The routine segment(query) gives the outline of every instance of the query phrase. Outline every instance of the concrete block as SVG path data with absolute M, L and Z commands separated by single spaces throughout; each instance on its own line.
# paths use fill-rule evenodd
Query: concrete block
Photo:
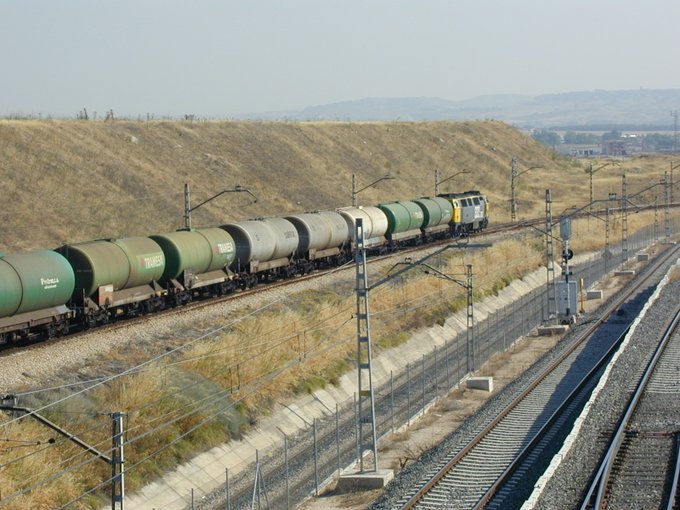
M 471 377 L 466 380 L 466 385 L 468 389 L 480 389 L 489 392 L 493 392 L 493 377 L 487 376 L 480 377 Z
M 618 270 L 620 271 L 615 271 L 614 275 L 617 276 L 634 276 L 635 274 L 635 270 Z
M 566 333 L 568 329 L 568 325 L 550 325 L 546 326 L 542 326 L 538 327 L 537 332 L 538 336 L 545 336 L 560 335 Z
M 640 262 L 649 260 L 649 254 L 645 253 L 638 253 L 637 256 L 637 260 Z
M 586 298 L 587 300 L 598 299 L 602 299 L 603 297 L 603 291 L 594 289 L 592 290 L 588 290 L 586 293 Z
M 385 487 L 394 477 L 394 473 L 392 470 L 380 469 L 380 470 L 369 472 L 355 472 L 343 473 L 338 480 L 336 488 L 337 492 L 344 493 L 353 492 L 363 490 L 372 490 Z

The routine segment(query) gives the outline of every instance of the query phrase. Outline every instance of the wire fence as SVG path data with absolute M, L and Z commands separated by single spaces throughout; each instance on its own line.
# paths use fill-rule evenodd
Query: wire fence
M 333 481 L 347 467 L 353 468 L 359 455 L 357 394 L 340 403 L 317 419 L 307 419 L 305 428 L 287 436 L 283 431 L 277 445 L 254 451 L 252 458 L 246 458 L 236 465 L 230 462 L 230 469 L 195 469 L 203 472 L 202 481 L 190 490 L 183 489 L 177 499 L 163 508 L 291 508 L 309 496 L 318 493 L 329 481 Z M 538 325 L 548 320 L 547 285 L 543 284 L 506 305 L 486 314 L 476 310 L 469 343 L 466 330 L 458 334 L 450 333 L 444 342 L 433 342 L 430 351 L 409 362 L 398 372 L 390 373 L 376 384 L 375 420 L 378 438 L 409 424 L 440 398 L 458 386 L 470 372 L 480 367 L 494 355 L 507 349 L 518 339 L 528 334 Z M 572 268 L 574 278 L 584 278 L 587 287 L 621 265 L 626 257 L 632 259 L 636 252 L 656 241 L 664 240 L 664 226 L 651 225 L 623 241 L 611 244 L 606 252 Z M 72 408 L 66 404 L 61 411 L 88 415 L 96 412 L 81 401 Z M 178 381 L 191 402 L 193 381 Z M 668 230 L 679 231 L 680 218 L 674 218 Z M 223 456 L 229 456 L 229 446 L 225 446 Z M 64 399 L 71 393 L 62 387 Z M 36 395 L 35 405 L 39 408 L 40 400 Z M 32 396 L 26 394 L 30 405 Z
M 216 480 L 197 488 L 177 502 L 177 508 L 225 508 L 229 509 L 258 508 L 284 509 L 291 508 L 311 495 L 318 494 L 327 483 L 336 479 L 345 468 L 354 466 L 359 454 L 357 395 L 306 426 L 293 437 L 282 434 L 283 446 L 268 452 L 257 452 L 250 465 L 231 478 L 226 469 L 223 480 L 216 486 Z M 381 437 L 414 420 L 438 399 L 457 387 L 469 373 L 466 331 L 453 336 L 417 361 L 410 362 L 397 374 L 391 373 L 389 379 L 377 388 L 375 396 L 376 434 Z M 474 366 L 479 367 L 497 353 L 504 351 L 520 338 L 548 319 L 547 284 L 534 289 L 511 303 L 474 322 L 472 337 Z M 610 244 L 608 251 L 572 268 L 574 278 L 583 278 L 587 288 L 622 265 L 626 256 L 631 260 L 638 251 L 665 237 L 659 226 L 651 225 L 628 237 L 627 241 Z M 675 233 L 680 227 L 680 219 L 673 218 L 670 228 Z

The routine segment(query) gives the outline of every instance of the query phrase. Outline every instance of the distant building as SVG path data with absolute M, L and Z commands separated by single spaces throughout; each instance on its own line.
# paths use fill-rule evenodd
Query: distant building
M 599 144 L 562 144 L 555 147 L 556 152 L 564 156 L 589 158 L 587 157 L 596 157 L 600 155 L 602 151 Z
M 602 142 L 602 147 L 601 154 L 604 156 L 627 156 L 630 152 L 628 147 L 629 143 L 627 140 L 621 139 L 616 139 L 614 140 L 607 140 Z

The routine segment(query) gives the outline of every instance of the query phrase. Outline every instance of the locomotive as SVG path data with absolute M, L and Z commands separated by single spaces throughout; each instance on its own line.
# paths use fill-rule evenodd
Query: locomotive
M 116 239 L 104 239 L 62 246 L 55 249 L 0 255 L 0 344 L 36 337 L 44 339 L 68 334 L 72 328 L 91 328 L 118 318 L 147 314 L 166 308 L 184 305 L 196 298 L 223 295 L 269 281 L 304 274 L 319 268 L 339 266 L 352 259 L 355 247 L 356 220 L 362 218 L 364 229 L 364 246 L 372 253 L 383 253 L 404 246 L 412 246 L 481 231 L 488 226 L 489 206 L 486 196 L 476 190 L 403 201 L 384 202 L 375 206 L 342 207 L 334 211 L 322 211 L 248 220 L 215 227 L 179 230 L 171 233 Z

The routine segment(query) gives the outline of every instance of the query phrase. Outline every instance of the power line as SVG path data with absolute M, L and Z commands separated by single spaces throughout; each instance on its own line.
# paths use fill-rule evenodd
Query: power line
M 286 370 L 291 366 L 300 362 L 295 359 L 287 366 L 272 370 L 267 377 L 259 379 L 260 383 L 252 388 L 250 392 L 234 402 L 229 406 L 223 410 L 211 415 L 175 438 L 171 442 L 164 445 L 152 453 L 133 464 L 125 467 L 128 472 L 149 460 L 155 457 L 173 445 L 178 442 L 221 414 L 223 414 L 228 408 L 232 407 L 254 393 L 266 384 L 270 383 L 278 374 Z M 67 507 L 111 482 L 112 478 L 110 478 L 90 489 L 76 498 L 58 508 L 62 509 Z M 127 445 L 131 441 L 126 441 Z
M 171 421 L 166 423 L 128 441 L 131 444 L 138 440 L 173 424 L 184 417 L 190 416 L 206 409 L 208 405 L 212 405 L 227 396 L 227 389 L 222 389 L 202 399 L 203 404 L 182 415 L 176 417 Z M 261 373 L 249 381 L 243 382 L 246 386 L 255 381 L 262 381 L 254 386 L 249 392 L 236 402 L 240 401 L 268 382 L 295 366 L 300 364 L 300 360 L 293 360 L 288 362 L 286 366 L 271 371 L 263 377 Z M 77 393 L 78 394 L 111 381 L 118 377 L 125 375 L 129 375 L 133 373 L 132 369 L 129 369 L 115 376 L 100 379 L 91 386 Z M 235 404 L 233 402 L 224 409 L 210 415 L 195 427 L 181 436 L 184 437 L 212 419 L 224 413 L 226 409 L 231 407 Z M 316 348 L 311 349 L 309 353 L 319 354 L 337 346 L 337 342 L 329 345 L 324 349 L 318 348 L 333 339 L 329 336 L 318 344 Z M 181 346 L 171 351 L 132 368 L 137 368 L 139 371 L 148 369 L 148 365 L 153 361 L 160 359 L 171 353 L 176 352 L 186 346 Z M 262 351 L 251 356 L 248 360 L 254 359 L 258 357 L 263 353 L 290 340 L 291 336 L 286 336 L 281 342 Z M 135 466 L 158 454 L 176 442 L 176 440 L 167 445 L 138 462 Z M 337 331 L 346 324 L 352 319 L 348 319 L 338 326 Z M 203 335 L 190 342 L 190 344 L 206 337 L 208 335 Z M 270 304 L 258 310 L 260 311 L 269 308 Z M 47 406 L 56 404 L 66 399 L 62 399 Z M 50 477 L 44 483 L 51 481 L 55 477 Z M 330 318 L 326 318 L 321 323 L 329 321 L 333 316 Z M 29 486 L 24 492 L 33 489 Z M 219 328 L 210 334 L 223 329 Z M 70 472 L 70 469 L 64 472 Z M 67 398 L 75 396 L 75 394 Z
M 176 347 L 117 374 L 106 377 L 100 381 L 95 383 L 88 387 L 55 401 L 45 405 L 26 414 L 21 417 L 10 420 L 0 425 L 0 428 L 14 423 L 26 417 L 44 410 L 82 394 L 88 391 L 127 375 L 140 371 L 141 368 L 146 367 L 159 360 L 169 357 L 198 342 L 212 336 L 218 332 L 232 326 L 245 319 L 271 307 L 278 302 L 278 300 L 267 304 L 242 316 L 228 324 L 215 329 L 191 340 L 186 343 Z M 282 296 L 279 300 L 284 300 Z

